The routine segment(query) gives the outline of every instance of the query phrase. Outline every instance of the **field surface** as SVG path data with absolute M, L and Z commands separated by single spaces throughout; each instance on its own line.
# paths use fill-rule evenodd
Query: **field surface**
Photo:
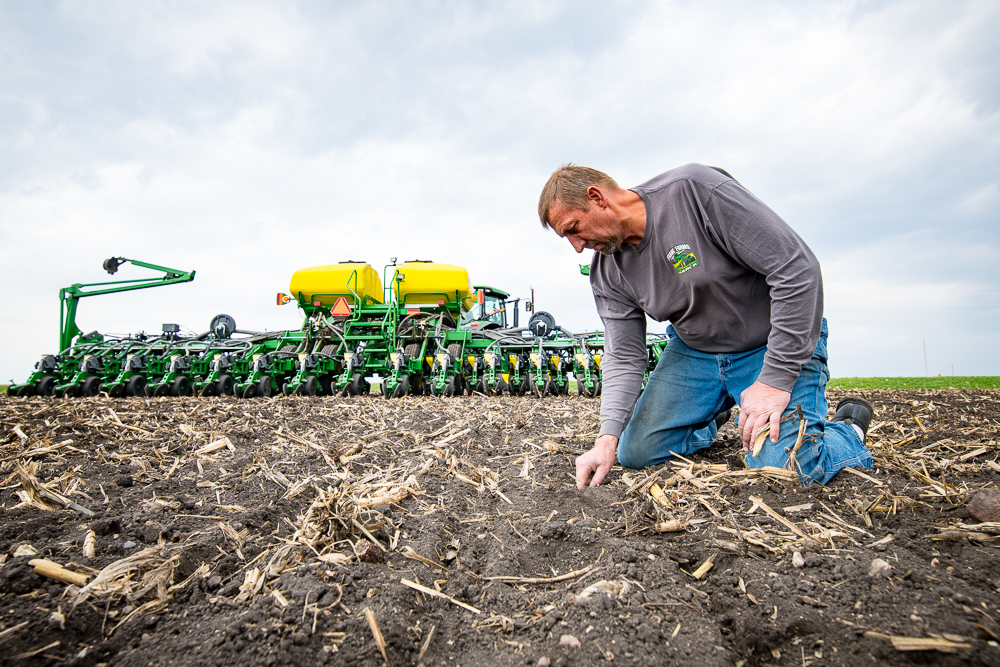
M 0 399 L 0 665 L 398 665 L 693 664 L 704 665 L 1000 665 L 1000 561 L 997 550 L 1000 525 L 971 519 L 967 503 L 981 488 L 994 488 L 1000 466 L 1000 392 L 991 389 L 866 391 L 878 412 L 870 437 L 876 468 L 842 473 L 827 487 L 804 488 L 784 470 L 746 471 L 732 423 L 721 429 L 719 442 L 694 459 L 640 471 L 615 469 L 599 489 L 576 490 L 572 459 L 589 446 L 598 427 L 598 402 L 577 398 L 339 398 L 82 400 Z

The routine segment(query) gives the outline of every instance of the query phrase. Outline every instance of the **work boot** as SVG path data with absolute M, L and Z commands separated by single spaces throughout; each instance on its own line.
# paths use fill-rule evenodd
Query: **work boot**
M 718 431 L 721 427 L 728 422 L 731 416 L 731 409 L 726 409 L 726 410 L 717 414 L 714 420 Z
M 864 439 L 870 426 L 872 418 L 874 415 L 874 407 L 866 400 L 859 397 L 847 397 L 839 402 L 836 407 L 836 411 L 834 417 L 831 421 L 837 421 L 856 426 L 862 431 Z

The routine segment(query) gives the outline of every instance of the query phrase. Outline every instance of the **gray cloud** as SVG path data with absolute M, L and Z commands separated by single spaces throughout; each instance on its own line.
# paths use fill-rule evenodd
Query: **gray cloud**
M 1000 181 L 997 57 L 1000 10 L 991 2 L 764 2 L 496 3 L 483 7 L 453 3 L 0 3 L 0 224 L 6 316 L 0 324 L 0 377 L 20 379 L 57 332 L 56 291 L 73 282 L 102 280 L 100 261 L 114 253 L 199 271 L 193 285 L 86 302 L 79 317 L 98 328 L 124 332 L 177 320 L 199 329 L 218 311 L 233 311 L 242 325 L 254 328 L 295 326 L 296 313 L 268 305 L 296 268 L 348 259 L 427 258 L 468 265 L 473 279 L 524 294 L 536 287 L 539 303 L 572 329 L 598 327 L 589 290 L 568 244 L 539 228 L 534 212 L 538 190 L 553 167 L 570 160 L 604 169 L 628 185 L 690 160 L 723 166 L 800 230 L 824 263 L 835 375 L 920 374 L 911 351 L 926 339 L 940 359 L 937 372 L 1000 374 L 1000 363 L 984 353 L 997 345 Z

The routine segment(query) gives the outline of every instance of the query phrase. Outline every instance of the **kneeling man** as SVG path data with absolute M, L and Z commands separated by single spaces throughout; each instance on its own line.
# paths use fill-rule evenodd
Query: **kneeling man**
M 874 411 L 864 398 L 846 398 L 838 405 L 833 421 L 826 422 L 827 325 L 823 315 L 822 280 L 818 261 L 804 241 L 772 210 L 721 169 L 691 164 L 664 173 L 632 189 L 622 189 L 608 174 L 569 164 L 552 173 L 538 201 L 541 223 L 569 241 L 577 251 L 596 249 L 589 274 L 596 304 L 605 326 L 600 433 L 593 448 L 576 460 L 578 488 L 600 484 L 617 459 L 624 467 L 637 468 L 658 464 L 675 454 L 688 455 L 712 444 L 731 407 L 739 405 L 738 427 L 745 452 L 750 452 L 752 436 L 769 424 L 770 433 L 758 455 L 746 454 L 750 467 L 785 466 L 799 437 L 798 406 L 806 423 L 805 436 L 794 455 L 794 466 L 804 483 L 826 483 L 847 466 L 871 467 L 873 458 L 863 442 Z M 640 388 L 648 358 L 645 340 L 647 314 L 657 321 L 668 321 L 669 342 L 640 397 Z

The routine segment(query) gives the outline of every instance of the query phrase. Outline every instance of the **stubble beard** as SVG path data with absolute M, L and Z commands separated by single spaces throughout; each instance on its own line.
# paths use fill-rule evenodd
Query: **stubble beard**
M 620 249 L 620 245 L 617 241 L 612 239 L 609 239 L 604 242 L 603 247 L 599 251 L 602 255 L 609 256 L 614 254 Z

